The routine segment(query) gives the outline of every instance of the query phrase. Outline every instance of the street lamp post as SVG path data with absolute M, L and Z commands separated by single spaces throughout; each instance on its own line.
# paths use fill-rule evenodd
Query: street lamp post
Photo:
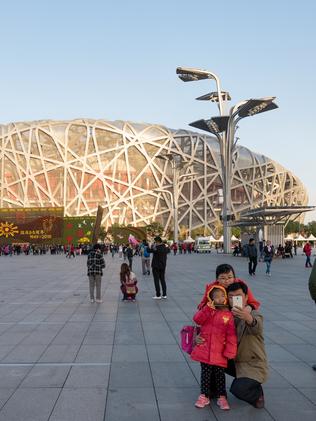
M 227 116 L 223 114 L 224 104 L 231 99 L 228 92 L 221 91 L 219 79 L 214 73 L 204 70 L 189 68 L 177 68 L 177 73 L 182 81 L 192 81 L 206 79 L 215 79 L 217 87 L 217 92 L 204 95 L 196 99 L 201 100 L 209 100 L 213 102 L 218 102 L 218 105 L 220 113 L 220 117 L 214 117 L 209 120 L 202 119 L 189 124 L 189 125 L 209 132 L 215 135 L 219 141 L 222 171 L 223 193 L 223 204 L 222 213 L 223 231 L 224 253 L 230 253 L 231 235 L 231 221 L 233 217 L 232 211 L 231 188 L 231 184 L 233 173 L 232 158 L 237 139 L 235 142 L 235 136 L 237 124 L 240 119 L 274 109 L 279 107 L 273 102 L 276 97 L 271 97 L 241 101 L 231 108 Z
M 193 166 L 191 162 L 183 164 L 182 162 L 180 163 L 177 162 L 175 154 L 162 154 L 155 157 L 160 158 L 170 162 L 172 170 L 172 192 L 166 189 L 154 189 L 154 191 L 160 192 L 164 192 L 170 194 L 172 200 L 173 214 L 173 219 L 174 231 L 173 235 L 175 243 L 178 243 L 178 214 L 179 192 L 179 184 L 180 180 L 186 178 L 195 176 L 198 173 L 181 174 L 181 170 L 186 169 L 191 166 Z

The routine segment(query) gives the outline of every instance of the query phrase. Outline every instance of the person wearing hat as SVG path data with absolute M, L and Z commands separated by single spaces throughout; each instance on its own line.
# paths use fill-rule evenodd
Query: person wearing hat
M 167 297 L 167 290 L 165 278 L 165 274 L 167 259 L 167 255 L 170 251 L 169 247 L 164 244 L 160 236 L 156 236 L 154 239 L 154 244 L 149 250 L 150 253 L 153 253 L 152 264 L 151 264 L 155 287 L 156 295 L 152 298 L 156 300 L 160 300 L 161 298 L 166 299 Z M 162 297 L 161 295 L 160 284 L 162 289 Z

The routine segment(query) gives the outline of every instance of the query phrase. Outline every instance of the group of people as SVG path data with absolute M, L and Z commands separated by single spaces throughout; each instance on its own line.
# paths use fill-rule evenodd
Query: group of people
M 259 312 L 260 304 L 255 298 L 253 294 L 244 281 L 236 277 L 233 267 L 227 264 L 217 266 L 216 273 L 216 280 L 206 286 L 204 295 L 193 318 L 194 322 L 201 328 L 191 355 L 192 360 L 200 362 L 201 368 L 200 394 L 195 404 L 198 409 L 209 405 L 212 398 L 216 398 L 217 405 L 223 410 L 230 409 L 227 397 L 225 378 L 225 372 L 234 377 L 230 390 L 232 394 L 259 409 L 264 407 L 264 397 L 262 385 L 267 379 L 268 367 L 263 335 L 263 318 Z
M 248 245 L 246 247 L 246 255 L 248 259 L 248 271 L 250 276 L 256 276 L 256 270 L 258 262 L 258 252 L 256 244 L 254 238 L 250 238 Z M 266 265 L 266 275 L 271 277 L 271 265 L 275 254 L 275 250 L 273 245 L 272 245 L 270 240 L 268 240 L 260 251 L 262 258 Z
M 0 256 L 6 256 L 35 255 L 63 255 L 63 254 L 67 257 L 74 257 L 80 255 L 87 255 L 92 248 L 90 244 L 80 244 L 76 245 L 72 244 L 65 245 L 59 244 L 32 244 L 27 243 L 23 244 L 8 244 L 0 245 Z M 104 253 L 104 246 L 102 250 Z
M 156 294 L 152 298 L 155 300 L 167 299 L 167 288 L 165 278 L 166 265 L 167 261 L 167 256 L 170 252 L 169 247 L 162 241 L 161 237 L 157 236 L 154 239 L 154 244 L 150 247 L 145 239 L 140 246 L 140 253 L 142 261 L 142 265 L 143 275 L 150 275 L 150 257 L 152 254 L 151 267 L 154 280 L 155 290 Z M 103 274 L 103 270 L 105 267 L 105 260 L 102 252 L 102 248 L 100 244 L 95 244 L 92 251 L 88 255 L 87 263 L 90 293 L 90 301 L 93 302 L 101 303 L 101 281 Z M 136 276 L 132 270 L 133 257 L 134 253 L 131 244 L 126 249 L 126 254 L 129 264 L 125 263 L 121 263 L 120 274 L 121 291 L 123 295 L 122 301 L 135 301 L 138 290 Z
M 289 257 L 293 258 L 292 249 L 292 242 L 287 242 L 283 248 L 280 244 L 276 251 L 270 240 L 260 247 L 260 258 L 265 262 L 266 266 L 266 275 L 271 277 L 271 265 L 274 258 L 279 256 L 284 257 Z M 258 262 L 258 252 L 256 244 L 254 238 L 251 238 L 248 244 L 245 245 L 245 253 L 248 259 L 248 271 L 250 276 L 255 276 Z M 303 248 L 303 253 L 306 255 L 305 268 L 312 267 L 311 260 L 312 250 L 312 246 L 310 242 L 307 242 Z M 296 249 L 295 252 L 296 255 Z
M 216 280 L 206 286 L 203 298 L 198 306 L 198 310 L 192 319 L 201 328 L 191 355 L 192 360 L 200 362 L 201 370 L 200 394 L 195 404 L 200 409 L 210 404 L 212 398 L 216 398 L 217 405 L 224 410 L 230 409 L 227 397 L 225 378 L 225 373 L 235 377 L 230 389 L 232 394 L 258 408 L 264 407 L 264 397 L 262 385 L 266 380 L 268 372 L 268 368 L 263 336 L 263 318 L 259 312 L 260 304 L 244 281 L 236 277 L 233 267 L 227 264 L 220 264 L 216 270 Z M 152 247 L 144 240 L 141 246 L 141 256 L 147 259 L 152 255 L 151 267 L 154 279 L 156 294 L 153 298 L 158 300 L 167 298 L 167 289 L 165 279 L 167 256 L 171 249 L 162 242 L 161 237 L 155 237 Z M 105 265 L 105 260 L 100 245 L 96 244 L 88 256 L 87 262 L 91 302 L 101 303 L 101 279 Z M 120 269 L 120 286 L 123 301 L 135 301 L 138 290 L 136 275 L 128 264 L 123 262 Z M 147 264 L 142 265 L 143 273 L 147 273 Z
M 181 254 L 186 254 L 186 253 L 190 254 L 194 252 L 195 251 L 195 247 L 194 243 L 190 242 L 191 243 L 179 242 L 174 242 L 171 246 L 171 250 L 173 251 L 174 255 Z

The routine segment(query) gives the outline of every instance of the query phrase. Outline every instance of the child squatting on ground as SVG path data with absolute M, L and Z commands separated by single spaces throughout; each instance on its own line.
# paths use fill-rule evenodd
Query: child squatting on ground
M 204 342 L 195 346 L 191 354 L 192 359 L 201 363 L 201 393 L 195 405 L 198 409 L 210 404 L 210 388 L 214 385 L 216 390 L 217 404 L 222 410 L 230 410 L 227 398 L 224 369 L 227 368 L 228 359 L 235 359 L 237 352 L 237 339 L 233 315 L 229 310 L 226 290 L 223 286 L 215 285 L 208 290 L 208 300 L 205 306 L 196 313 L 193 319 L 196 324 L 200 326 L 200 337 L 204 339 Z
M 121 287 L 120 287 L 123 294 L 122 302 L 123 301 L 131 301 L 135 302 L 136 295 L 138 291 L 136 275 L 132 272 L 131 271 L 129 265 L 125 263 L 124 262 L 121 266 L 120 277 Z

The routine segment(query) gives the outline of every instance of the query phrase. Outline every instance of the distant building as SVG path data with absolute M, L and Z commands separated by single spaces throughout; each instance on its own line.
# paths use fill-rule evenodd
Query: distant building
M 0 126 L 0 207 L 31 207 L 64 206 L 66 216 L 95 215 L 98 204 L 105 208 L 102 224 L 107 227 L 115 223 L 141 226 L 154 221 L 160 222 L 165 228 L 173 228 L 172 195 L 156 189 L 172 191 L 172 173 L 170 163 L 155 156 L 170 152 L 180 161 L 192 162 L 196 175 L 190 178 L 183 178 L 179 184 L 179 226 L 184 225 L 191 229 L 200 227 L 213 228 L 221 214 L 221 201 L 219 195 L 222 187 L 219 145 L 216 138 L 189 131 L 168 129 L 162 126 L 121 121 L 110 122 L 102 120 L 80 119 L 69 121 L 37 121 L 12 123 Z M 231 190 L 234 214 L 237 218 L 240 211 L 266 205 L 305 205 L 309 202 L 306 191 L 300 180 L 292 173 L 273 160 L 241 146 L 237 146 L 234 156 L 234 173 Z

